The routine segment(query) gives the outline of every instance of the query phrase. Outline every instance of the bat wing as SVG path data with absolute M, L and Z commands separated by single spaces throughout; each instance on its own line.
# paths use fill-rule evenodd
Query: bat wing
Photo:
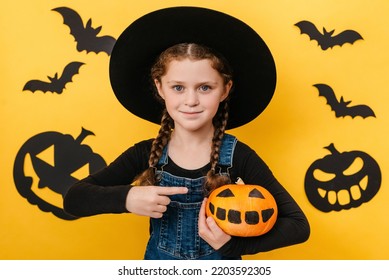
M 82 36 L 85 29 L 84 26 L 82 19 L 79 14 L 75 11 L 67 7 L 58 7 L 51 10 L 56 11 L 56 12 L 60 13 L 63 18 L 64 24 L 68 26 L 70 29 L 70 34 L 74 36 L 76 42 L 77 41 L 78 42 Z
M 318 89 L 319 93 L 319 96 L 323 96 L 326 99 L 327 103 L 336 114 L 338 113 L 339 105 L 339 101 L 338 101 L 334 92 L 331 87 L 325 84 L 315 84 L 314 86 Z
M 96 49 L 92 51 L 97 51 L 97 53 L 101 51 L 105 52 L 109 55 L 111 54 L 113 47 L 116 41 L 116 39 L 110 36 L 104 36 L 96 38 Z
M 73 76 L 79 73 L 79 71 L 80 67 L 85 63 L 79 62 L 72 62 L 65 66 L 65 67 L 61 76 L 58 80 L 57 90 L 59 91 L 60 90 L 62 91 L 65 87 L 67 83 L 72 82 L 72 80 Z
M 79 51 L 86 50 L 88 54 L 90 52 L 94 52 L 97 54 L 101 52 L 104 52 L 110 55 L 112 51 L 114 45 L 116 41 L 116 39 L 110 36 L 103 36 L 101 37 L 97 37 L 91 38 L 91 39 L 86 41 L 86 40 L 81 43 L 79 43 L 78 47 Z
M 31 80 L 27 82 L 23 88 L 23 91 L 28 90 L 32 92 L 34 92 L 39 90 L 43 92 L 47 92 L 48 91 L 52 92 L 54 91 L 53 86 L 51 82 L 47 82 L 39 80 Z
M 314 24 L 308 21 L 301 21 L 295 24 L 300 30 L 301 34 L 306 34 L 309 36 L 310 40 L 315 40 L 317 41 L 319 45 L 321 45 L 323 34 L 318 30 Z
M 362 36 L 357 32 L 353 30 L 345 30 L 337 35 L 332 37 L 332 45 L 331 47 L 338 45 L 341 46 L 346 43 L 348 43 L 352 44 L 356 41 L 359 40 L 363 40 Z
M 369 106 L 365 105 L 355 105 L 357 106 L 347 107 L 347 115 L 351 116 L 353 118 L 359 116 L 363 118 L 372 117 L 376 117 L 374 112 Z

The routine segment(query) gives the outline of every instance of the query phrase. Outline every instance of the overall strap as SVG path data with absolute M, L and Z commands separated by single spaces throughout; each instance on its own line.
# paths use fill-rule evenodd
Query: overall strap
M 221 143 L 218 165 L 221 166 L 229 168 L 232 167 L 233 157 L 235 147 L 237 142 L 237 138 L 236 137 L 229 134 L 225 134 L 222 140 L 222 145 Z
M 158 162 L 157 166 L 163 166 L 167 164 L 168 162 L 168 152 L 167 154 L 168 148 L 167 150 L 168 145 L 164 145 L 166 146 L 163 149 L 162 154 Z

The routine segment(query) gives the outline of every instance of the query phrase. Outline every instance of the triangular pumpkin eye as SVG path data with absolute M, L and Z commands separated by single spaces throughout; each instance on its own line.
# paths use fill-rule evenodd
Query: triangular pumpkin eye
M 261 192 L 257 189 L 253 189 L 251 192 L 250 190 L 249 197 L 260 198 L 264 199 L 265 198 Z
M 235 197 L 231 190 L 230 189 L 226 189 L 222 191 L 216 196 L 219 197 Z

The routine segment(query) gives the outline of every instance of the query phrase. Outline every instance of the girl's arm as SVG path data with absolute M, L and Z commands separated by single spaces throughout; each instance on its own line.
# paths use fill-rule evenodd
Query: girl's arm
M 70 187 L 64 198 L 64 210 L 68 213 L 77 217 L 82 217 L 105 213 L 123 213 L 128 212 L 126 205 L 126 200 L 128 193 L 131 188 L 131 184 L 137 175 L 147 168 L 147 162 L 152 140 L 148 140 L 139 143 L 130 148 L 123 153 L 108 166 L 98 172 L 83 179 Z

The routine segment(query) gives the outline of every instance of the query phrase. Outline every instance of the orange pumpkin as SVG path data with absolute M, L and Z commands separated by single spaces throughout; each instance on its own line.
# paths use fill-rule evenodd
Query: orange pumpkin
M 241 185 L 229 184 L 216 189 L 211 193 L 207 201 L 206 208 L 206 215 L 213 217 L 220 228 L 229 235 L 245 237 L 262 235 L 269 231 L 275 223 L 277 218 L 278 210 L 275 200 L 268 190 L 258 185 Z

